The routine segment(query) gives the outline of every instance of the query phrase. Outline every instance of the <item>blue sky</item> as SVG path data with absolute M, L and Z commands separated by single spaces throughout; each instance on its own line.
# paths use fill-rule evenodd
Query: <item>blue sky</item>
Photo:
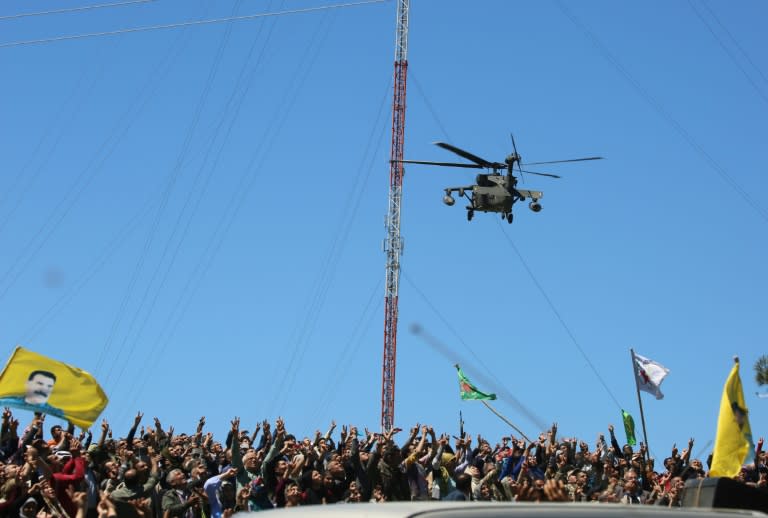
M 1 11 L 0 128 L 0 343 L 8 356 L 16 343 L 93 372 L 111 399 L 103 415 L 123 434 L 137 411 L 191 432 L 201 414 L 222 439 L 232 417 L 240 416 L 246 428 L 281 415 L 298 436 L 326 429 L 331 420 L 379 429 L 386 216 L 396 4 L 389 2 L 220 23 L 33 44 L 11 43 L 330 5 L 315 2 L 161 0 L 59 14 L 7 18 L 13 15 L 89 5 L 68 1 L 4 2 Z M 462 204 L 442 205 L 443 187 L 472 184 L 472 172 L 412 165 L 405 170 L 402 213 L 403 245 L 395 420 L 405 430 L 418 421 L 455 435 L 461 410 L 469 432 L 497 439 L 511 430 L 479 403 L 459 400 L 455 362 L 483 389 L 500 393 L 494 407 L 531 437 L 556 420 L 562 434 L 593 442 L 626 408 L 640 423 L 629 349 L 668 366 L 661 402 L 643 394 L 648 440 L 656 458 L 695 437 L 695 455 L 712 444 L 724 380 L 738 354 L 755 438 L 765 433 L 768 419 L 754 379 L 753 364 L 766 351 L 768 190 L 763 154 L 768 116 L 765 4 L 760 2 L 474 2 L 414 0 L 411 7 L 405 157 L 418 160 L 451 161 L 457 158 L 431 143 L 444 140 L 494 162 L 510 153 L 510 131 L 525 162 L 600 155 L 606 160 L 540 168 L 563 176 L 558 180 L 526 175 L 523 188 L 544 190 L 541 214 L 518 204 L 512 226 L 487 213 L 467 222 Z M 433 341 L 408 331 L 413 324 L 421 326 Z

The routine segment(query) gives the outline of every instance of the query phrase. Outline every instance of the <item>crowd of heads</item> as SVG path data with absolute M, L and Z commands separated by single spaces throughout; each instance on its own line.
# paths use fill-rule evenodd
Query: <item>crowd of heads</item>
M 709 459 L 692 458 L 693 438 L 681 452 L 673 445 L 663 462 L 656 463 L 642 443 L 636 448 L 618 443 L 612 425 L 591 444 L 581 439 L 558 437 L 556 424 L 533 440 L 509 436 L 492 442 L 481 436 L 437 434 L 429 425 L 415 425 L 407 431 L 396 428 L 380 434 L 332 423 L 327 431 L 299 437 L 289 432 L 283 419 L 257 424 L 252 432 L 241 428 L 239 418 L 233 419 L 227 437 L 217 439 L 205 429 L 205 418 L 201 418 L 194 433 L 177 433 L 173 427 L 164 428 L 156 417 L 152 426 L 141 426 L 143 415 L 139 412 L 126 436 L 116 439 L 107 420 L 102 421 L 96 438 L 89 432 L 76 434 L 73 426 L 44 426 L 45 415 L 38 415 L 23 429 L 8 407 L 3 413 L 0 441 L 0 516 L 28 518 L 170 518 L 227 517 L 242 511 L 260 511 L 284 507 L 362 502 L 377 503 L 416 500 L 524 501 L 596 502 L 680 507 L 685 481 L 708 477 Z M 758 441 L 753 462 L 743 467 L 736 479 L 751 486 L 768 487 L 768 473 L 762 438 Z

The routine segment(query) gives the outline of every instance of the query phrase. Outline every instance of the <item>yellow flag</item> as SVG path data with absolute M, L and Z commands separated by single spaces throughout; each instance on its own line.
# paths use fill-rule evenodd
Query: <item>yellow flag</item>
M 748 413 L 744 398 L 742 385 L 739 374 L 739 364 L 737 358 L 735 363 L 726 381 L 721 401 L 717 432 L 715 440 L 712 464 L 710 471 L 710 477 L 733 477 L 737 475 L 742 467 L 747 461 L 750 453 L 754 450 Z
M 9 406 L 46 414 L 67 420 L 84 429 L 89 427 L 99 416 L 108 403 L 108 399 L 102 389 L 92 375 L 80 369 L 17 346 L 0 375 L 0 407 Z

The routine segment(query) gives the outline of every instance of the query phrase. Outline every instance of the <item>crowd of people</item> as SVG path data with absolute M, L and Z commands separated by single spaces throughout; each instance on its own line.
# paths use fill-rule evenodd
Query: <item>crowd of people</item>
M 602 502 L 680 506 L 685 480 L 709 476 L 701 460 L 691 457 L 694 439 L 680 452 L 674 447 L 658 467 L 641 443 L 639 449 L 620 445 L 610 424 L 607 438 L 601 433 L 592 447 L 584 440 L 558 437 L 556 424 L 532 441 L 510 436 L 493 443 L 480 435 L 456 437 L 437 433 L 429 426 L 416 424 L 408 432 L 395 428 L 382 434 L 343 425 L 339 431 L 333 422 L 328 431 L 299 439 L 287 430 L 284 420 L 259 423 L 252 432 L 241 429 L 239 417 L 232 420 L 227 438 L 222 443 L 205 431 L 205 417 L 200 419 L 194 434 L 176 433 L 173 427 L 165 429 L 156 417 L 153 426 L 141 426 L 143 415 L 139 412 L 125 438 L 114 438 L 109 422 L 102 420 L 96 440 L 88 433 L 75 434 L 74 427 L 44 426 L 45 414 L 36 414 L 30 424 L 22 429 L 9 408 L 4 409 L 0 437 L 0 516 L 16 518 L 226 518 L 240 511 L 263 511 L 281 507 L 358 502 L 380 503 L 413 500 L 546 501 Z M 768 470 L 762 437 L 757 444 L 753 463 L 744 467 L 736 478 L 745 484 L 761 487 L 768 486 Z

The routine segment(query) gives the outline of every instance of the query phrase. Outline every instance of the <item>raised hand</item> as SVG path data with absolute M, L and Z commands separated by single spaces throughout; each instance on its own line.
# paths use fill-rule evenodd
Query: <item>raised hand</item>
M 139 518 L 147 518 L 151 517 L 151 501 L 149 498 L 145 499 L 139 498 L 129 499 L 128 502 L 135 510 L 136 514 Z M 116 511 L 113 504 L 111 502 L 106 506 L 112 505 L 113 514 L 108 514 L 107 517 L 112 516 L 116 516 Z

